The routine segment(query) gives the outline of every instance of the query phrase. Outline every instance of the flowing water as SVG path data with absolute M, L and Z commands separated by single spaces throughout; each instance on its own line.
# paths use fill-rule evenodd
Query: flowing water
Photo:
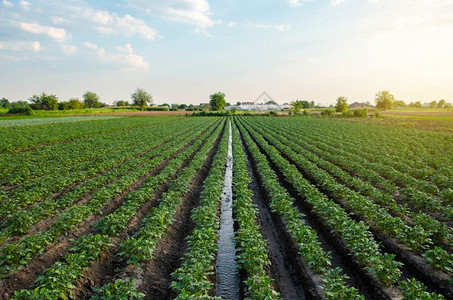
M 227 162 L 221 207 L 221 208 L 218 255 L 216 265 L 216 275 L 217 279 L 216 288 L 216 296 L 220 297 L 223 299 L 239 299 L 239 278 L 237 270 L 236 253 L 235 245 L 233 240 L 234 234 L 234 225 L 232 209 L 233 192 L 232 189 L 232 167 L 233 163 L 232 148 L 232 134 L 231 123 L 229 123 L 228 157 Z

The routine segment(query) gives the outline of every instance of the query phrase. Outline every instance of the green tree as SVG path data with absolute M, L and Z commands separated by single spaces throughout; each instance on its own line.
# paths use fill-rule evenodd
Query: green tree
M 117 100 L 119 101 L 116 101 L 115 105 L 117 106 L 126 107 L 124 106 L 129 106 L 129 103 L 127 101 L 121 100 Z
M 305 100 L 294 100 L 296 101 L 292 101 L 291 104 L 294 108 L 294 112 L 295 114 L 299 114 L 302 109 L 305 108 L 309 108 L 309 102 Z
M 41 95 L 34 95 L 28 99 L 32 102 L 32 103 L 31 107 L 35 110 L 57 110 L 58 108 L 58 97 L 55 95 L 48 95 L 43 92 Z
M 81 101 L 77 98 L 71 98 L 67 103 L 67 108 L 70 109 L 83 109 L 85 105 L 84 102 Z
M 375 96 L 376 108 L 379 108 L 385 110 L 390 109 L 392 108 L 395 101 L 395 98 L 393 94 L 392 94 L 388 91 L 379 91 Z
M 397 100 L 394 102 L 394 106 L 397 107 L 405 107 L 407 106 L 405 102 L 402 100 Z
M 278 103 L 274 102 L 276 101 L 270 100 L 268 101 L 264 104 L 269 105 L 278 105 Z
M 143 89 L 139 88 L 137 88 L 135 92 L 131 95 L 131 98 L 133 102 L 133 105 L 138 106 L 139 106 L 142 111 L 148 104 L 148 103 L 152 104 L 153 102 L 151 94 L 150 94 Z
M 185 104 L 180 104 L 178 107 L 178 109 L 186 110 L 188 106 Z
M 222 110 L 225 107 L 226 103 L 225 98 L 225 94 L 220 92 L 217 92 L 217 93 L 210 95 L 210 102 L 211 110 L 214 111 Z
M 446 101 L 443 99 L 439 100 L 439 101 L 437 105 L 438 108 L 443 108 L 445 105 Z
M 11 102 L 10 106 L 11 108 L 20 107 L 28 107 L 30 106 L 29 102 L 21 100 L 18 101 L 12 102 Z
M 99 101 L 99 97 L 96 93 L 88 91 L 83 95 L 83 96 L 85 107 L 90 108 L 98 108 L 101 106 L 101 102 Z
M 3 98 L 0 99 L 0 107 L 3 108 L 10 108 L 11 104 L 10 104 L 9 100 L 3 97 Z
M 242 104 L 239 100 L 236 104 L 236 106 L 240 106 Z
M 412 102 L 407 106 L 417 108 L 422 108 L 423 106 L 421 102 L 419 101 L 415 102 Z
M 347 97 L 346 97 L 341 96 L 336 99 L 337 102 L 335 108 L 336 108 L 336 112 L 340 112 L 347 111 L 348 107 L 347 101 Z
M 438 104 L 437 105 L 437 101 L 433 100 L 435 101 L 431 101 L 429 104 L 429 107 L 432 108 L 436 108 Z

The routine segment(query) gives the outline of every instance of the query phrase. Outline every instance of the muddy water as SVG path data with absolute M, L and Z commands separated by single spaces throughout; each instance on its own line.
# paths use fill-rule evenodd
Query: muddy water
M 219 245 L 216 266 L 216 276 L 217 280 L 216 285 L 216 296 L 220 297 L 223 299 L 231 299 L 235 300 L 239 299 L 239 279 L 237 269 L 237 262 L 235 261 L 236 253 L 235 245 L 233 240 L 234 234 L 234 223 L 232 215 L 232 201 L 233 197 L 232 184 L 232 166 L 233 162 L 232 149 L 232 134 L 231 123 L 229 123 L 228 155 L 223 192 L 223 196 L 221 206 L 220 226 L 219 237 Z

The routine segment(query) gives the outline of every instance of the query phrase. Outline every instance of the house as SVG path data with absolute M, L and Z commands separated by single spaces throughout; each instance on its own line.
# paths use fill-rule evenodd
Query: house
M 348 106 L 349 109 L 365 109 L 363 108 L 370 109 L 374 109 L 374 106 L 368 103 L 365 103 L 355 102 L 349 105 Z

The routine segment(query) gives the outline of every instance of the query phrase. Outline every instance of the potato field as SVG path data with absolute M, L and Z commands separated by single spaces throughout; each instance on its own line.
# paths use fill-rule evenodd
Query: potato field
M 3 299 L 373 299 L 453 299 L 453 133 L 345 122 L 314 117 L 288 117 L 244 116 L 222 117 L 143 116 L 75 117 L 27 120 L 7 120 L 0 128 L 0 294 Z

